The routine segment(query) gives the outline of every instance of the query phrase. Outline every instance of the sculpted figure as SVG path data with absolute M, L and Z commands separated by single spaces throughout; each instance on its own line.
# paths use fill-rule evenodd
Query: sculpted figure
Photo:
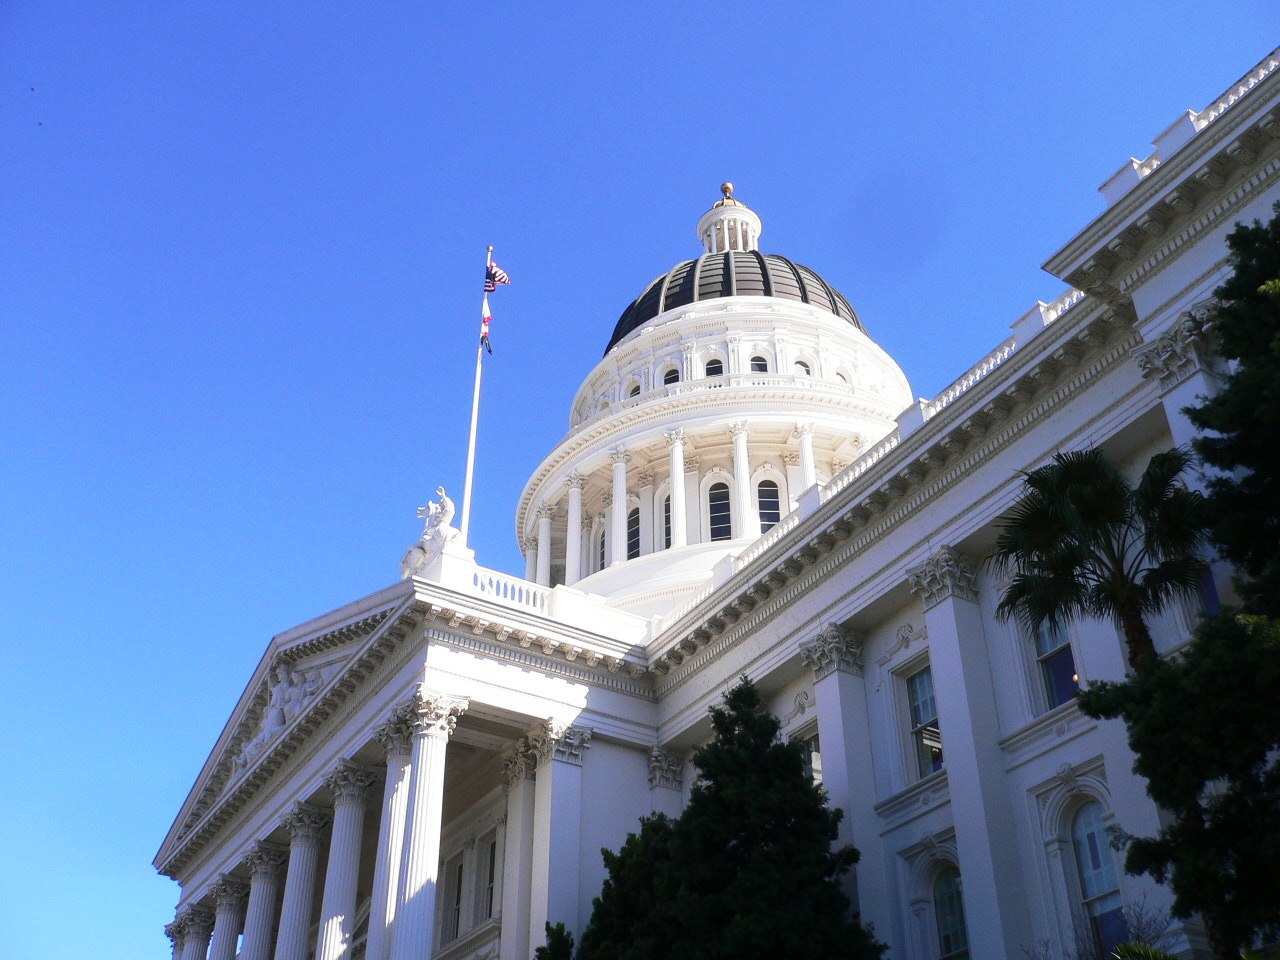
M 435 491 L 440 499 L 418 508 L 417 516 L 426 520 L 421 537 L 406 553 L 400 564 L 402 579 L 407 578 L 439 554 L 447 544 L 457 536 L 459 531 L 452 527 L 451 522 L 455 514 L 454 502 L 447 496 L 444 486 L 438 486 Z

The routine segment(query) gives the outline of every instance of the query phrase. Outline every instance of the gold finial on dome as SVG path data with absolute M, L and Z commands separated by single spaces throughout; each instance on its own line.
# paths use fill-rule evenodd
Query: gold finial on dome
M 728 199 L 732 197 L 734 190 L 732 182 L 725 181 L 727 182 L 722 183 L 720 189 L 725 199 Z

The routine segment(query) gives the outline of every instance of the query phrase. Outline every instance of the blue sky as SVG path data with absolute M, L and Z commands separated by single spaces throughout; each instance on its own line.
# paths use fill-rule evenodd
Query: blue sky
M 177 888 L 149 862 L 271 635 L 395 581 L 399 556 L 421 529 L 413 511 L 440 482 L 461 493 L 484 245 L 515 280 L 493 298 L 495 357 L 487 367 L 471 539 L 482 564 L 519 572 L 513 506 L 526 478 L 565 430 L 572 393 L 599 357 L 619 314 L 653 277 L 698 251 L 693 225 L 728 178 L 764 221 L 762 247 L 816 268 L 851 300 L 873 337 L 898 360 L 918 394 L 931 397 L 1001 340 L 1021 312 L 1064 289 L 1038 266 L 1103 208 L 1095 188 L 1187 108 L 1202 108 L 1276 44 L 1280 12 L 1274 3 L 834 4 L 620 4 L 45 3 L 11 0 L 0 8 L 0 578 L 5 789 L 0 790 L 0 921 L 12 958 L 163 956 Z

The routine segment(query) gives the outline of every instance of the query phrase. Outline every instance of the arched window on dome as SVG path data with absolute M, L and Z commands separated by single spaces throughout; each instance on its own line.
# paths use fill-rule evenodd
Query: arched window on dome
M 947 863 L 938 872 L 933 883 L 933 904 L 939 944 L 940 960 L 968 960 L 969 956 L 962 892 L 961 876 L 959 870 L 952 864 Z
M 626 520 L 627 537 L 626 544 L 626 556 L 628 560 L 635 559 L 640 556 L 640 512 L 638 506 L 628 512 Z
M 850 385 L 850 381 L 848 376 L 843 370 L 837 371 L 835 375 L 837 380 L 846 385 Z
M 1078 810 L 1072 822 L 1071 833 L 1082 901 L 1081 907 L 1088 920 L 1092 937 L 1101 955 L 1110 956 L 1113 949 L 1127 938 L 1127 926 L 1109 837 L 1102 823 L 1103 805 L 1095 800 L 1087 803 Z
M 629 397 L 635 397 L 639 395 L 641 391 L 640 384 L 636 384 L 631 387 L 629 393 Z
M 762 356 L 753 356 L 750 361 L 750 370 L 754 373 L 768 373 L 768 360 Z
M 718 359 L 712 359 L 706 362 L 705 371 L 706 377 L 719 377 L 723 375 L 723 362 Z
M 714 483 L 708 490 L 708 509 L 710 540 L 715 541 L 732 539 L 731 508 L 729 486 L 724 483 Z
M 793 366 L 794 372 L 797 375 L 806 376 L 811 376 L 811 369 L 808 363 L 802 360 L 796 360 Z
M 680 374 L 678 369 L 673 367 L 673 368 L 667 370 L 663 375 L 663 385 L 671 385 L 679 382 L 680 378 Z
M 758 511 L 760 519 L 761 533 L 767 532 L 780 521 L 781 517 L 780 491 L 777 483 L 772 480 L 761 480 L 757 486 Z
M 605 530 L 601 529 L 596 544 L 596 549 L 597 571 L 605 569 L 606 563 L 606 543 Z
M 671 530 L 671 499 L 669 495 L 663 499 L 662 511 L 663 537 L 664 549 L 669 549 L 672 543 Z

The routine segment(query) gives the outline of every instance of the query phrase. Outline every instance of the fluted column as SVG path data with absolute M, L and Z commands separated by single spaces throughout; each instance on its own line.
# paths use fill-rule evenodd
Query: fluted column
M 289 859 L 274 960 L 306 960 L 308 952 L 307 936 L 310 924 L 318 862 L 320 836 L 328 818 L 322 810 L 305 803 L 298 803 L 281 823 L 290 833 Z
M 681 547 L 687 545 L 685 491 L 685 463 L 684 454 L 685 432 L 682 428 L 665 433 L 665 437 L 670 449 L 670 492 L 671 514 L 671 547 Z
M 233 877 L 223 874 L 215 884 L 212 891 L 216 903 L 215 918 L 208 960 L 235 960 L 237 943 L 244 926 L 246 896 L 249 892 L 249 885 Z
M 627 552 L 627 491 L 626 464 L 630 459 L 630 455 L 620 449 L 611 453 L 612 471 L 611 540 L 611 565 L 626 561 Z
M 166 925 L 164 931 L 171 942 L 171 954 L 172 960 L 182 960 L 185 931 L 185 927 L 181 920 L 175 919 L 174 921 Z
M 551 509 L 546 506 L 540 506 L 536 512 L 537 547 L 536 582 L 544 586 L 550 586 L 551 564 Z
M 467 708 L 469 700 L 423 690 L 417 694 L 411 719 L 413 732 L 408 822 L 401 872 L 401 886 L 392 937 L 391 960 L 423 960 L 431 955 L 433 939 L 442 811 L 446 748 L 458 718 Z
M 534 832 L 534 773 L 537 757 L 530 739 L 526 737 L 519 740 L 505 760 L 507 819 L 505 836 L 501 912 L 501 935 L 500 960 L 527 960 L 531 953 L 529 938 Z
M 581 578 L 582 570 L 581 554 L 582 528 L 582 492 L 584 479 L 574 472 L 567 480 L 568 494 L 566 531 L 565 585 L 572 585 Z
M 730 424 L 733 444 L 734 483 L 736 515 L 740 528 L 734 530 L 734 538 L 746 536 L 757 537 L 761 531 L 758 512 L 755 508 L 751 492 L 750 465 L 748 455 L 748 425 L 744 420 Z
M 179 920 L 183 927 L 183 945 L 182 960 L 206 960 L 215 917 L 211 911 L 198 907 L 191 907 L 184 911 Z
M 334 819 L 326 871 L 316 952 L 317 960 L 345 960 L 350 954 L 350 938 L 353 930 L 364 816 L 369 792 L 377 778 L 365 768 L 349 761 L 343 761 L 324 779 L 334 798 Z
M 814 425 L 810 423 L 803 423 L 796 426 L 795 435 L 799 439 L 800 453 L 800 464 L 803 489 L 807 490 L 817 483 L 816 465 L 814 456 L 813 443 Z
M 532 582 L 536 580 L 538 559 L 537 556 L 536 541 L 532 538 L 526 538 L 522 540 L 522 545 L 524 549 L 526 565 L 525 570 L 525 579 Z
M 366 960 L 387 960 L 390 950 L 390 935 L 394 923 L 408 804 L 410 757 L 412 745 L 412 732 L 407 708 L 399 708 L 375 734 L 387 753 L 387 765 L 371 901 L 369 930 L 366 948 Z
M 249 867 L 251 873 L 249 895 L 240 960 L 269 960 L 272 946 L 271 939 L 275 918 L 274 914 L 279 886 L 280 874 L 287 855 L 285 850 L 273 844 L 258 841 L 244 859 Z

